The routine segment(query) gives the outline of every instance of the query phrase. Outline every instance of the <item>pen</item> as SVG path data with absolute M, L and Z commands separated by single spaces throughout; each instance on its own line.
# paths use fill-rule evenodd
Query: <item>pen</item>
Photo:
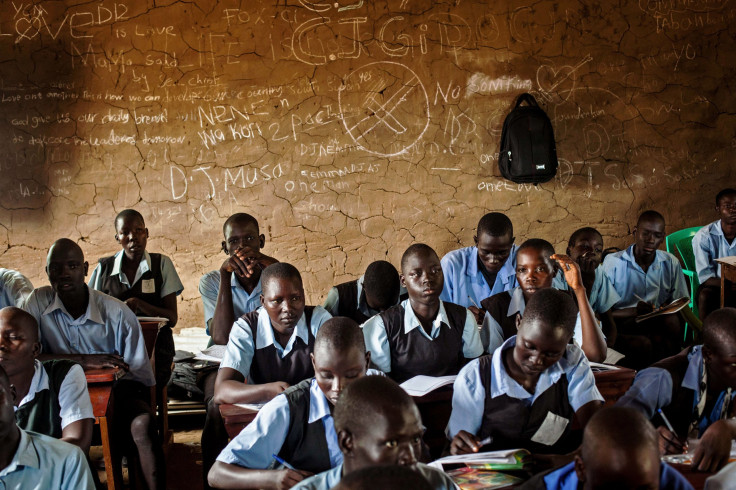
M 296 469 L 282 458 L 275 454 L 272 454 L 273 459 L 288 469 L 296 471 Z
M 489 444 L 493 441 L 493 437 L 490 436 L 484 439 L 479 442 L 479 446 L 481 447 L 485 446 Z
M 642 302 L 647 303 L 647 301 L 646 301 L 638 295 L 634 293 L 634 297 L 638 299 L 638 300 Z
M 665 424 L 668 430 L 677 438 L 677 435 L 673 427 L 670 422 L 660 407 L 657 411 L 661 417 Z M 683 451 L 686 452 L 687 450 L 687 444 L 683 444 Z
M 480 309 L 480 308 L 472 298 L 468 295 L 468 298 L 472 305 L 475 307 Z

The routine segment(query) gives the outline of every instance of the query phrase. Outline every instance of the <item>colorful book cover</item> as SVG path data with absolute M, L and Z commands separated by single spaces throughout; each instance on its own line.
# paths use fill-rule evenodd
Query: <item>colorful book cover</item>
M 462 490 L 498 489 L 518 484 L 524 481 L 522 478 L 498 472 L 492 471 L 469 468 L 461 468 L 446 472 L 458 486 Z

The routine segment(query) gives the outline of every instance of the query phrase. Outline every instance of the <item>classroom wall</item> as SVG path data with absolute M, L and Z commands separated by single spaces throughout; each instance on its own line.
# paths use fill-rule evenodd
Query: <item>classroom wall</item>
M 733 182 L 732 154 L 736 145 L 735 53 L 736 5 L 731 0 L 537 1 L 323 0 L 229 1 L 11 1 L 0 5 L 0 266 L 20 269 L 39 286 L 47 283 L 43 270 L 48 245 L 62 235 L 79 241 L 90 263 L 117 250 L 112 219 L 119 210 L 133 206 L 145 215 L 150 232 L 149 249 L 171 255 L 186 287 L 180 302 L 180 327 L 203 323 L 197 284 L 202 274 L 219 266 L 225 257 L 220 251 L 222 221 L 233 212 L 247 211 L 260 219 L 268 254 L 293 263 L 302 271 L 310 302 L 320 302 L 332 284 L 358 276 L 372 260 L 387 259 L 397 264 L 405 247 L 418 240 L 431 244 L 440 254 L 471 243 L 477 219 L 488 210 L 504 211 L 514 220 L 517 240 L 544 236 L 562 250 L 571 231 L 589 224 L 601 230 L 608 246 L 626 246 L 637 213 L 652 207 L 666 215 L 668 231 L 712 221 L 714 193 Z M 531 92 L 551 117 L 556 135 L 560 168 L 555 180 L 537 187 L 503 181 L 496 166 L 501 126 L 517 95 Z

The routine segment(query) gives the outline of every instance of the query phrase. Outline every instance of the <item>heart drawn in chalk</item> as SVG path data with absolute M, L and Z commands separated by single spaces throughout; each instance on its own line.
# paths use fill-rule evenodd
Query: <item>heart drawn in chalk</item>
M 537 70 L 536 77 L 537 83 L 540 91 L 548 96 L 547 98 L 558 103 L 568 100 L 575 87 L 576 81 L 576 72 L 585 64 L 592 60 L 591 56 L 587 54 L 576 66 L 566 65 L 557 67 L 548 65 L 540 65 Z

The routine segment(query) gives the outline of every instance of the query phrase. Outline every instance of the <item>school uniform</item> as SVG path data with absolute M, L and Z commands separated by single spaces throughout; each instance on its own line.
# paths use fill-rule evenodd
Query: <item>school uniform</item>
M 0 488 L 7 489 L 22 489 L 26 488 L 43 489 L 75 490 L 80 489 L 94 490 L 95 488 L 89 465 L 83 452 L 79 447 L 53 438 L 45 435 L 25 431 L 21 429 L 19 445 L 12 460 L 8 466 L 0 470 Z
M 44 361 L 34 360 L 34 372 L 28 392 L 15 409 L 16 422 L 20 428 L 48 435 L 55 438 L 61 438 L 63 429 L 71 423 L 85 419 L 95 419 L 84 373 L 80 365 L 69 360 L 57 359 Z
M 163 298 L 171 294 L 180 295 L 184 288 L 171 260 L 167 256 L 157 253 L 149 254 L 146 250 L 139 264 L 132 285 L 121 268 L 125 252 L 121 249 L 114 256 L 102 258 L 92 273 L 88 284 L 92 288 L 124 301 L 130 298 L 138 298 L 150 304 L 160 308 L 164 307 Z M 165 325 L 159 329 L 155 347 L 155 357 L 157 386 L 162 387 L 167 384 L 171 375 L 171 365 L 175 352 L 175 348 L 171 326 Z
M 695 234 L 692 241 L 692 245 L 695 259 L 695 265 L 699 283 L 702 284 L 712 277 L 720 278 L 720 264 L 715 261 L 719 258 L 736 255 L 736 237 L 730 244 L 726 239 L 722 229 L 721 219 L 703 227 Z
M 484 318 L 480 334 L 485 352 L 492 354 L 504 341 L 517 334 L 517 316 L 522 317 L 525 310 L 525 302 L 522 287 L 517 287 L 512 290 L 500 293 L 482 301 L 481 305 L 486 312 Z M 578 346 L 582 345 L 582 328 L 580 315 L 578 311 L 573 338 Z
M 585 355 L 577 346 L 569 345 L 561 359 L 540 374 L 534 393 L 530 393 L 508 375 L 502 360 L 503 351 L 515 347 L 517 336 L 509 339 L 490 356 L 485 356 L 471 362 L 461 370 L 454 384 L 452 410 L 447 430 L 450 439 L 463 429 L 482 440 L 491 437 L 492 441 L 483 449 L 490 450 L 524 447 L 534 453 L 564 453 L 576 448 L 580 441 L 579 436 L 571 431 L 571 427 L 574 415 L 581 407 L 592 401 L 604 401 L 596 387 L 594 377 Z
M 705 412 L 707 385 L 707 378 L 703 361 L 702 346 L 698 345 L 686 349 L 676 355 L 658 362 L 651 367 L 637 373 L 634 382 L 625 395 L 616 404 L 620 406 L 631 407 L 641 410 L 656 426 L 665 425 L 657 410 L 661 408 L 680 438 L 686 439 L 692 430 L 697 430 L 699 437 L 716 421 L 736 415 L 735 393 L 729 388 L 719 393 L 710 413 Z
M 373 317 L 362 326 L 367 350 L 371 352 L 371 360 L 373 365 L 400 383 L 417 375 L 440 376 L 456 374 L 468 359 L 472 359 L 481 355 L 483 350 L 474 316 L 469 310 L 456 304 L 440 301 L 440 307 L 429 334 L 425 331 L 407 299 L 401 303 Z
M 311 477 L 302 481 L 292 488 L 295 490 L 326 490 L 335 487 L 342 480 L 343 466 L 341 463 L 340 465 Z M 436 490 L 456 490 L 458 487 L 448 475 L 440 470 L 421 463 L 417 463 L 413 467 L 430 485 L 430 487 Z
M 33 287 L 30 281 L 19 272 L 10 269 L 0 268 L 0 309 L 9 306 L 21 307 L 27 296 L 33 291 Z
M 444 277 L 444 287 L 440 297 L 441 300 L 467 307 L 475 305 L 469 301 L 468 296 L 478 305 L 484 299 L 498 293 L 510 290 L 517 286 L 516 275 L 516 254 L 518 247 L 513 244 L 509 256 L 497 275 L 491 286 L 484 274 L 483 266 L 479 259 L 477 246 L 468 247 L 448 252 L 441 260 Z
M 281 381 L 293 384 L 314 375 L 310 354 L 313 350 L 315 336 L 323 323 L 331 318 L 330 314 L 320 306 L 307 306 L 286 345 L 282 347 L 277 341 L 267 311 L 262 307 L 241 317 L 234 323 L 220 368 L 233 368 L 244 376 L 249 384 L 260 384 Z
M 359 279 L 342 283 L 330 289 L 327 298 L 322 306 L 326 310 L 333 316 L 344 316 L 352 319 L 359 324 L 363 323 L 373 316 L 380 312 L 372 308 L 367 304 L 365 297 L 365 291 L 363 286 L 364 280 L 364 274 Z M 399 303 L 402 299 L 406 299 L 406 288 L 400 287 L 400 296 Z
M 588 297 L 592 310 L 599 315 L 607 312 L 622 299 L 600 266 L 594 270 L 595 278 L 590 293 Z M 561 290 L 570 290 L 562 271 L 558 272 L 553 280 L 552 287 Z
M 536 490 L 540 489 L 553 490 L 578 490 L 580 482 L 575 471 L 575 463 L 573 462 L 557 469 L 536 475 L 518 487 L 519 490 Z M 660 471 L 659 490 L 693 490 L 693 487 L 684 476 L 666 463 L 662 462 L 660 465 Z
M 238 318 L 245 314 L 258 309 L 261 305 L 260 297 L 262 293 L 262 287 L 260 279 L 251 293 L 248 293 L 239 282 L 235 273 L 232 273 L 230 284 L 232 296 L 234 318 Z M 199 283 L 199 291 L 202 299 L 204 310 L 205 327 L 208 335 L 210 335 L 210 324 L 214 316 L 220 284 L 220 270 L 211 271 L 202 276 Z

